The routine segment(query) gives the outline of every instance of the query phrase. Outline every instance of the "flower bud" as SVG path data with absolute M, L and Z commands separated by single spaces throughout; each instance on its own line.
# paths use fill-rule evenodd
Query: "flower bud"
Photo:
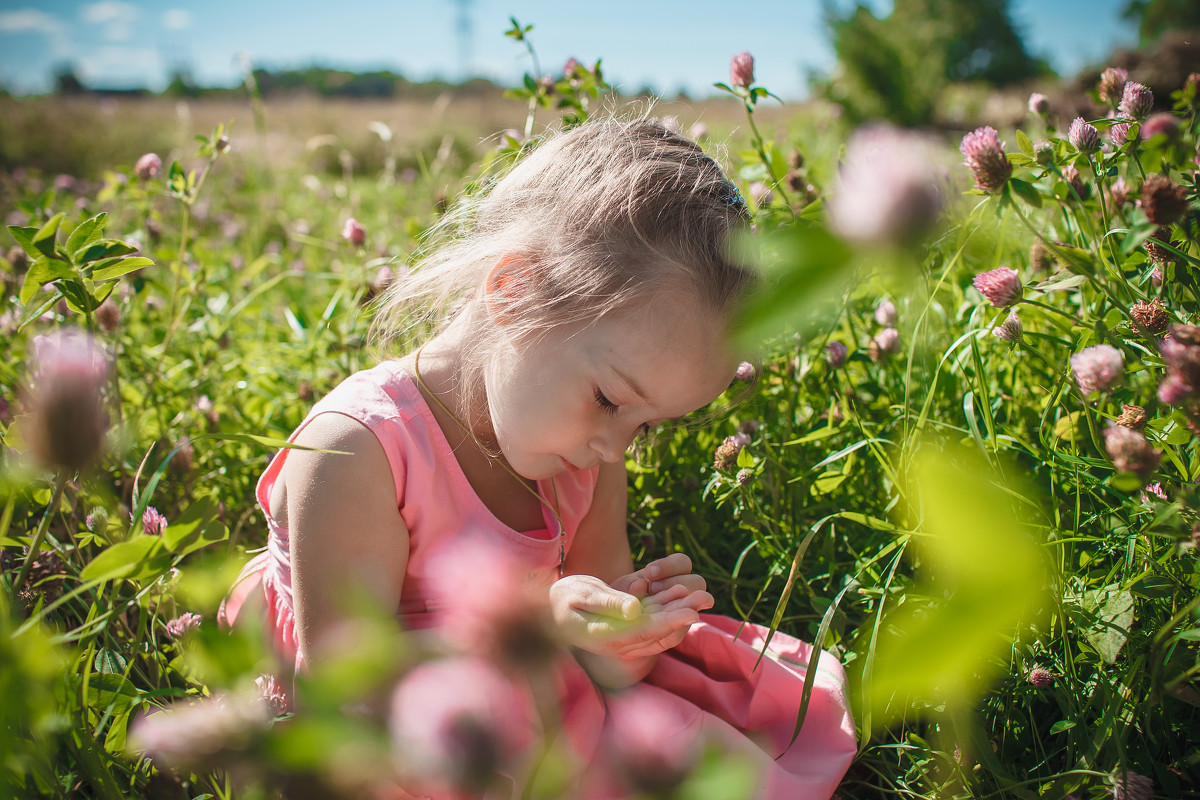
M 1069 127 L 1068 138 L 1071 144 L 1080 152 L 1086 154 L 1092 154 L 1100 149 L 1100 139 L 1098 130 L 1092 125 L 1088 123 L 1081 117 L 1076 117 Z
M 345 221 L 342 231 L 342 237 L 351 243 L 356 246 L 361 246 L 365 240 L 365 229 L 355 218 L 351 217 Z
M 1035 92 L 1030 95 L 1028 102 L 1028 106 L 1030 113 L 1041 116 L 1046 114 L 1049 110 L 1049 100 L 1045 94 Z
M 738 471 L 736 475 L 736 480 L 739 485 L 745 486 L 751 483 L 754 477 L 754 471 L 748 468 L 745 468 Z
M 231 146 L 229 138 L 225 135 L 220 135 L 214 143 L 214 148 L 216 152 L 222 154 L 228 152 Z
M 1098 87 L 1098 94 L 1102 102 L 1106 103 L 1111 106 L 1115 106 L 1121 101 L 1124 88 L 1128 80 L 1128 74 L 1125 69 L 1117 67 L 1109 67 L 1102 72 Z
M 1153 110 L 1154 98 L 1152 91 L 1144 85 L 1130 80 L 1124 85 L 1122 97 L 1118 110 L 1125 116 L 1137 120 L 1145 119 Z
M 202 619 L 201 615 L 190 612 L 186 612 L 167 623 L 166 627 L 166 631 L 169 637 L 174 640 L 182 639 L 186 635 L 200 626 Z
M 1111 125 L 1108 130 L 1107 135 L 1109 142 L 1115 147 L 1120 148 L 1127 144 L 1129 140 L 1129 135 L 1131 128 L 1131 123 L 1125 122 L 1119 122 Z
M 747 88 L 754 83 L 754 58 L 751 53 L 744 51 L 732 56 L 730 68 L 731 83 L 734 87 Z
M 738 365 L 735 376 L 736 380 L 744 382 L 750 382 L 754 380 L 756 373 L 754 365 L 749 362 L 743 361 Z
M 1033 144 L 1035 162 L 1042 166 L 1048 166 L 1054 162 L 1055 150 L 1053 143 L 1045 139 L 1039 139 Z
M 138 159 L 135 165 L 134 171 L 138 178 L 143 181 L 149 180 L 156 177 L 160 174 L 162 167 L 162 162 L 160 157 L 154 153 L 146 153 Z
M 1117 418 L 1116 423 L 1120 426 L 1134 430 L 1141 430 L 1145 425 L 1147 418 L 1146 412 L 1143 407 L 1131 404 L 1122 404 L 1122 412 Z
M 995 129 L 989 126 L 983 126 L 964 136 L 960 146 L 960 151 L 973 175 L 977 189 L 989 193 L 998 193 L 1004 186 L 1012 175 L 1012 166 L 1005 154 Z
M 1122 382 L 1124 375 L 1123 355 L 1116 348 L 1106 344 L 1101 344 L 1088 347 L 1071 357 L 1070 362 L 1081 392 L 1086 397 L 1096 392 L 1108 392 Z
M 108 424 L 101 397 L 107 374 L 106 362 L 101 348 L 86 334 L 72 330 L 34 338 L 35 357 L 37 368 L 30 403 L 33 419 L 29 439 L 33 452 L 45 465 L 76 470 L 88 464 L 99 454 Z
M 1023 339 L 1023 328 L 1015 309 L 1008 314 L 1004 322 L 992 330 L 993 335 L 1002 340 L 1013 344 L 1020 343 Z
M 1119 177 L 1110 185 L 1110 192 L 1113 202 L 1116 207 L 1120 207 L 1129 202 L 1132 192 L 1130 188 L 1123 177 Z
M 1156 173 L 1147 177 L 1141 187 L 1139 204 L 1149 221 L 1157 225 L 1164 226 L 1170 225 L 1182 218 L 1189 208 L 1186 193 L 1186 188 L 1178 185 L 1165 175 Z
M 1022 298 L 1022 285 L 1016 269 L 1001 267 L 977 275 L 973 280 L 973 284 L 977 290 L 981 292 L 992 305 L 999 308 L 1005 308 L 1015 304 Z
M 1089 187 L 1083 180 L 1077 168 L 1072 164 L 1068 164 L 1062 170 L 1062 177 L 1069 187 L 1070 192 L 1067 199 L 1073 199 L 1084 200 L 1088 198 L 1090 194 Z
M 1028 682 L 1038 688 L 1045 688 L 1052 685 L 1054 678 L 1052 673 L 1041 667 L 1035 667 L 1028 673 Z

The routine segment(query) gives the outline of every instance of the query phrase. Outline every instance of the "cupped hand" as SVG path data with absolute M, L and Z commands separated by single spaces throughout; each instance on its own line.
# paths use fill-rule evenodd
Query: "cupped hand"
M 706 583 L 703 577 L 691 572 L 692 564 L 689 557 L 682 553 L 675 553 L 651 562 L 644 567 L 614 580 L 612 586 L 617 590 L 630 593 L 642 598 L 658 594 L 673 587 L 681 586 L 689 593 L 699 593 L 711 599 L 706 591 Z M 710 601 L 705 608 L 712 607 Z
M 555 582 L 550 589 L 550 602 L 553 618 L 568 644 L 597 655 L 625 659 L 654 655 L 678 644 L 692 624 L 698 621 L 700 607 L 710 607 L 713 599 L 705 592 L 690 592 L 682 585 L 671 586 L 642 600 L 628 592 L 615 589 L 596 577 L 585 575 L 569 575 Z

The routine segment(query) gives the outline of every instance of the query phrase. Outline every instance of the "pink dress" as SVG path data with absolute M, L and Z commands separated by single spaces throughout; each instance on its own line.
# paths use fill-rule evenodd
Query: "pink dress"
M 812 646 L 776 631 L 760 661 L 768 629 L 706 613 L 677 647 L 660 655 L 652 672 L 625 694 L 644 693 L 648 702 L 673 704 L 685 735 L 718 742 L 750 759 L 761 779 L 759 797 L 774 800 L 830 798 L 856 753 L 856 736 L 848 704 L 846 678 L 840 663 L 828 653 L 821 653 L 810 701 L 799 737 L 793 736 Z M 518 532 L 501 523 L 474 493 L 431 411 L 411 377 L 394 361 L 352 375 L 315 406 L 292 438 L 320 413 L 341 413 L 358 421 L 377 434 L 390 464 L 401 515 L 409 530 L 409 555 L 398 618 L 407 629 L 436 627 L 439 611 L 428 590 L 438 549 L 471 532 L 510 552 L 528 566 L 531 580 L 549 585 L 557 576 L 560 544 L 553 516 L 544 506 L 545 530 Z M 232 625 L 245 601 L 256 592 L 265 599 L 269 628 L 277 653 L 301 666 L 293 617 L 288 532 L 272 518 L 269 496 L 289 451 L 278 452 L 260 480 L 256 494 L 268 523 L 268 546 L 247 564 L 222 608 L 223 621 Z M 606 714 L 604 698 L 577 666 L 575 675 L 564 675 L 563 721 L 575 749 L 594 747 Z M 563 523 L 564 545 L 568 551 L 580 522 L 589 509 L 598 473 L 594 470 L 564 474 L 538 485 L 544 497 L 556 497 Z M 580 752 L 581 764 L 591 756 Z

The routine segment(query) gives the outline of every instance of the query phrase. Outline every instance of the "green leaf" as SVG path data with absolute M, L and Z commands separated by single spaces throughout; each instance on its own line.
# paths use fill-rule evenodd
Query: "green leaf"
M 26 309 L 18 323 L 17 330 L 19 332 L 39 318 L 51 308 L 56 303 L 62 298 L 61 288 L 56 286 L 54 291 L 45 299 L 38 303 L 28 304 Z
M 114 545 L 103 551 L 85 567 L 81 573 L 83 581 L 108 580 L 138 575 L 146 571 L 146 565 L 161 549 L 163 544 L 160 537 L 141 534 L 129 540 Z
M 101 213 L 82 222 L 69 236 L 66 245 L 66 252 L 75 253 L 90 243 L 99 239 L 102 235 L 107 216 L 106 211 Z
M 74 253 L 74 261 L 81 265 L 99 260 L 118 256 L 122 256 L 137 252 L 137 248 L 119 240 L 103 239 L 90 242 Z
M 1040 208 L 1042 204 L 1042 199 L 1036 188 L 1031 184 L 1023 180 L 1012 178 L 1009 183 L 1016 194 L 1029 205 L 1036 208 Z
M 94 670 L 99 673 L 114 674 L 123 674 L 128 661 L 119 653 L 114 650 L 103 648 L 97 651 L 94 663 Z
M 857 512 L 841 512 L 838 516 L 842 518 L 865 526 L 876 530 L 885 531 L 895 531 L 896 527 L 890 523 L 880 519 Z
M 22 304 L 28 304 L 41 286 L 52 281 L 73 278 L 77 276 L 75 268 L 70 264 L 62 260 L 49 258 L 40 258 L 33 262 L 27 273 L 19 295 Z
M 34 227 L 16 226 L 10 225 L 8 228 L 9 232 L 26 253 L 31 256 L 36 258 L 40 255 L 34 247 L 32 241 L 39 228 Z
M 1131 593 L 1120 589 L 1115 584 L 1088 592 L 1082 597 L 1082 608 L 1091 623 L 1084 631 L 1085 638 L 1108 663 L 1114 663 L 1120 651 L 1126 642 L 1134 615 L 1134 599 Z
M 818 496 L 829 493 L 838 487 L 847 479 L 848 475 L 838 472 L 825 472 L 816 478 L 810 490 L 814 496 Z
M 1035 154 L 1034 148 L 1032 142 L 1026 134 L 1018 128 L 1016 134 L 1016 138 L 1019 150 L 1027 156 L 1033 158 Z
M 1125 493 L 1132 493 L 1141 490 L 1144 485 L 1144 481 L 1134 473 L 1124 472 L 1118 472 L 1112 476 L 1109 482 L 1110 486 L 1117 491 Z
M 56 234 L 65 214 L 59 213 L 43 225 L 34 235 L 31 244 L 37 252 L 30 255 L 40 255 L 50 258 L 55 256 Z
M 203 496 L 195 501 L 176 519 L 165 528 L 162 535 L 163 542 L 168 549 L 182 556 L 215 542 L 224 540 L 229 535 L 224 525 L 218 521 L 219 506 L 212 496 Z
M 93 295 L 81 281 L 75 280 L 65 280 L 60 283 L 60 288 L 70 307 L 78 313 L 88 313 L 96 310 L 103 301 L 103 298 L 99 298 Z
M 91 675 L 87 686 L 86 699 L 87 705 L 91 708 L 115 715 L 127 710 L 140 701 L 142 694 L 132 682 L 122 674 L 98 672 Z
M 1050 730 L 1050 734 L 1057 734 L 1075 727 L 1078 722 L 1071 720 L 1061 720 L 1053 725 Z
M 105 281 L 112 280 L 139 269 L 154 265 L 152 259 L 142 256 L 118 258 L 112 264 L 107 260 L 101 263 L 106 265 L 98 267 L 91 274 L 92 279 L 98 281 Z
M 1122 252 L 1127 255 L 1130 254 L 1157 231 L 1158 226 L 1153 223 L 1146 222 L 1131 229 L 1125 238 L 1122 243 Z

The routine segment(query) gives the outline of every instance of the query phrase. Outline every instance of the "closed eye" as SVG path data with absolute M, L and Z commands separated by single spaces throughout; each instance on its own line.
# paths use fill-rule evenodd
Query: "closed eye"
M 619 410 L 619 406 L 607 398 L 599 387 L 596 387 L 594 391 L 596 405 L 602 411 L 607 414 L 615 416 Z

